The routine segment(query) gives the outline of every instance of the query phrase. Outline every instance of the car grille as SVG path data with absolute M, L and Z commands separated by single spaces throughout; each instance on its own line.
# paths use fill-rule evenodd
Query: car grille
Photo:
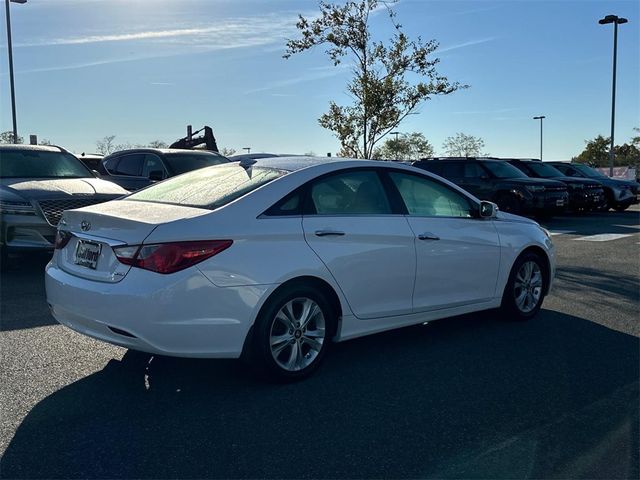
M 563 192 L 567 191 L 567 188 L 564 186 L 545 186 L 545 191 L 550 192 Z
M 88 197 L 86 198 L 73 198 L 67 199 L 45 200 L 39 201 L 39 205 L 48 223 L 54 227 L 58 225 L 64 211 L 66 210 L 79 208 L 100 203 L 106 201 L 103 199 L 92 197 Z
M 600 189 L 602 188 L 601 185 L 595 184 L 587 184 L 585 187 L 585 188 L 590 189 Z

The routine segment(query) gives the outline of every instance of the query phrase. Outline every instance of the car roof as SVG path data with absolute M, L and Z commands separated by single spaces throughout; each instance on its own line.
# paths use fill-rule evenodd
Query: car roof
M 220 153 L 211 151 L 203 150 L 174 149 L 166 148 L 153 148 L 141 147 L 115 151 L 106 156 L 109 156 L 126 154 L 137 153 L 158 153 L 164 155 L 186 154 L 193 155 L 207 155 L 222 156 Z
M 354 163 L 354 166 L 380 166 L 381 164 L 392 163 L 382 161 L 374 160 L 354 159 L 338 157 L 296 156 L 290 156 L 286 157 L 273 157 L 250 160 L 251 164 L 247 162 L 246 166 L 268 167 L 291 172 L 314 166 L 329 164 L 333 164 L 336 166 L 341 166 L 346 163 Z M 239 165 L 243 165 L 242 161 Z
M 0 150 L 12 150 L 35 151 L 43 151 L 59 153 L 62 152 L 66 152 L 66 150 L 61 147 L 57 146 L 37 145 L 9 144 L 0 144 Z

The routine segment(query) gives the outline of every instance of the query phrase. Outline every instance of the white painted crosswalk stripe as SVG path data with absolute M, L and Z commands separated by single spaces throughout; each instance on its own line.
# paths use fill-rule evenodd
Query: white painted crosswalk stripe
M 574 240 L 583 241 L 588 241 L 599 242 L 615 240 L 633 236 L 635 234 L 595 234 L 597 235 L 592 235 L 578 238 Z

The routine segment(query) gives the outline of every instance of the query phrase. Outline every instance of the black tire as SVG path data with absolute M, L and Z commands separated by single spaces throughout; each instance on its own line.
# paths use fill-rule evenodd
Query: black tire
M 532 252 L 528 252 L 521 255 L 516 261 L 513 266 L 506 286 L 504 291 L 500 309 L 503 317 L 508 320 L 514 320 L 523 321 L 534 317 L 540 309 L 544 300 L 545 295 L 548 290 L 549 275 L 547 269 L 547 265 L 544 259 L 538 254 Z M 532 262 L 536 265 L 541 278 L 539 296 L 535 304 L 532 308 L 522 308 L 517 299 L 523 293 L 522 283 L 519 278 L 519 273 L 525 264 Z M 531 296 L 535 298 L 535 288 L 532 287 Z M 535 283 L 531 282 L 531 287 Z
M 505 212 L 517 215 L 521 215 L 522 211 L 522 206 L 520 200 L 515 196 L 511 194 L 502 194 L 497 197 L 496 202 L 501 210 Z
M 8 253 L 5 248 L 0 247 L 0 270 L 4 271 L 8 269 L 10 260 L 9 257 Z
M 627 209 L 629 205 L 615 205 L 613 208 L 618 212 L 622 212 L 626 210 Z
M 330 345 L 337 320 L 334 309 L 321 291 L 311 286 L 303 285 L 293 285 L 277 292 L 266 302 L 257 318 L 254 326 L 251 349 L 248 360 L 257 373 L 271 381 L 282 382 L 289 382 L 303 379 L 311 375 L 320 365 L 325 356 Z M 304 304 L 303 299 L 307 299 L 316 304 L 322 314 L 324 334 L 321 345 L 318 349 L 313 349 L 308 342 L 319 338 L 308 339 L 304 336 L 309 332 L 300 330 L 301 325 L 295 328 L 292 339 L 296 343 L 285 347 L 278 356 L 272 352 L 272 337 L 278 328 L 284 327 L 284 321 L 276 319 L 279 313 L 286 305 L 291 305 L 295 318 Z M 294 355 L 293 350 L 299 348 L 295 356 L 300 359 L 299 364 L 294 366 L 295 370 L 287 369 L 280 364 L 289 353 L 289 362 Z M 315 336 L 321 329 L 316 324 Z M 319 322 L 320 316 L 310 322 Z M 303 366 L 307 361 L 311 361 L 308 365 Z M 284 330 L 281 335 L 288 335 Z M 288 344 L 284 341 L 281 345 Z

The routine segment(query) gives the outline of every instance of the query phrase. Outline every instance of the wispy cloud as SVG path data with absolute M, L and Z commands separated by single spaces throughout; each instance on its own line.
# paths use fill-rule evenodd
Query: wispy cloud
M 494 36 L 493 37 L 489 37 L 478 39 L 468 41 L 440 48 L 437 49 L 435 53 L 443 53 L 456 50 L 463 48 L 482 44 L 490 42 L 495 40 L 499 38 Z
M 282 14 L 273 14 L 256 17 L 238 17 L 221 20 L 214 23 L 191 25 L 180 28 L 163 28 L 104 34 L 87 34 L 56 38 L 36 39 L 16 44 L 16 47 L 33 47 L 83 45 L 109 43 L 140 42 L 158 42 L 198 46 L 214 46 L 220 48 L 237 48 L 245 46 L 266 45 L 280 41 L 287 37 L 295 28 L 296 15 L 292 13 Z
M 310 68 L 308 73 L 291 78 L 276 80 L 266 84 L 258 88 L 249 90 L 245 92 L 245 95 L 275 90 L 307 82 L 315 81 L 340 75 L 346 72 L 352 66 L 348 64 L 341 64 L 330 69 L 322 68 L 323 69 Z
M 496 114 L 505 113 L 522 110 L 524 109 L 521 107 L 512 107 L 510 108 L 491 109 L 481 110 L 455 111 L 451 112 L 452 114 L 459 115 L 479 115 Z
M 151 82 L 151 85 L 158 86 L 173 86 L 176 84 L 169 82 Z

